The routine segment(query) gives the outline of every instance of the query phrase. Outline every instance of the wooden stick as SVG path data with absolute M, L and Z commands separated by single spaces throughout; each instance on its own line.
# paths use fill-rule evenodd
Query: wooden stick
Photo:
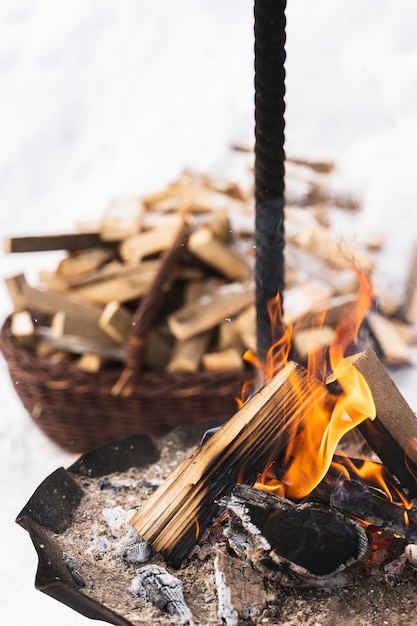
M 4 251 L 7 253 L 15 253 L 49 251 L 60 250 L 75 251 L 100 245 L 102 241 L 98 232 L 81 232 L 79 233 L 68 233 L 45 235 L 23 236 L 9 237 L 4 240 Z
M 259 391 L 201 447 L 196 450 L 193 455 L 180 464 L 132 518 L 131 523 L 144 539 L 152 544 L 157 552 L 162 552 L 175 567 L 179 567 L 185 559 L 196 542 L 196 527 L 202 535 L 212 523 L 217 511 L 216 500 L 230 492 L 238 478 L 254 477 L 256 473 L 262 470 L 275 449 L 277 437 L 286 422 L 295 419 L 307 409 L 317 404 L 323 406 L 332 401 L 325 386 L 316 379 L 300 365 L 290 362 L 268 383 Z M 300 396 L 305 400 L 300 402 Z

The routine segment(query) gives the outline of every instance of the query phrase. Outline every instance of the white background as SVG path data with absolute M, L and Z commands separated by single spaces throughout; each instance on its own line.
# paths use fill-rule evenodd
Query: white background
M 253 8 L 251 0 L 58 0 L 0 0 L 0 236 L 71 230 L 77 220 L 100 216 L 111 198 L 151 191 L 171 181 L 186 167 L 228 175 L 232 168 L 229 144 L 233 141 L 253 143 Z M 342 186 L 363 199 L 364 210 L 354 223 L 358 236 L 369 230 L 381 232 L 386 240 L 379 270 L 395 294 L 401 294 L 411 248 L 417 238 L 415 214 L 417 203 L 416 157 L 417 148 L 417 8 L 414 0 L 289 0 L 287 11 L 287 79 L 286 150 L 289 155 L 335 159 Z M 38 432 L 23 409 L 8 378 L 4 360 L 0 360 L 0 474 L 2 501 L 0 509 L 0 615 L 4 625 L 83 626 L 89 621 L 33 588 L 37 559 L 29 537 L 13 520 L 40 482 L 57 467 L 74 461 Z M 28 274 L 53 266 L 51 255 L 0 255 L 1 278 L 23 271 Z M 415 367 L 394 374 L 398 385 L 413 408 L 417 406 L 417 377 Z M 1 283 L 0 314 L 2 321 L 12 305 Z

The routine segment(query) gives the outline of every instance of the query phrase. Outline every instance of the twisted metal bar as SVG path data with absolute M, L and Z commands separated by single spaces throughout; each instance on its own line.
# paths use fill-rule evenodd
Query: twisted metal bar
M 284 286 L 284 196 L 285 154 L 284 150 L 285 106 L 285 35 L 286 20 L 285 16 L 286 0 L 255 0 L 254 5 L 255 61 L 255 187 L 256 209 L 255 231 L 256 259 L 255 265 L 258 356 L 264 363 L 268 349 L 274 340 L 282 335 L 283 328 L 276 328 L 272 331 L 266 303 L 278 294 L 282 297 Z

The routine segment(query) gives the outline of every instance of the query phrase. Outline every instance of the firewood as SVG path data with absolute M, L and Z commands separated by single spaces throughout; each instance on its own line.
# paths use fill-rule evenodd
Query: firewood
M 197 257 L 209 266 L 222 274 L 232 280 L 244 280 L 249 278 L 253 271 L 241 255 L 216 237 L 210 228 L 206 226 L 202 226 L 191 235 L 188 242 L 188 249 Z
M 218 615 L 222 623 L 228 626 L 233 626 L 237 624 L 239 619 L 253 619 L 260 615 L 267 604 L 268 597 L 264 582 L 264 577 L 260 573 L 253 569 L 247 561 L 232 556 L 226 551 L 225 547 L 217 546 L 214 562 L 214 572 L 218 598 Z
M 105 347 L 115 347 L 115 341 L 106 333 L 100 328 L 99 324 L 100 318 L 96 319 L 85 319 L 81 316 L 70 315 L 61 310 L 53 315 L 50 323 L 50 327 L 55 337 L 76 336 L 82 338 L 88 341 L 90 340 Z
M 218 240 L 224 242 L 222 243 L 230 244 L 232 238 L 231 235 L 231 225 L 229 216 L 227 211 L 223 210 L 218 210 L 212 214 L 209 223 L 209 227 L 213 234 Z
M 244 369 L 244 363 L 242 357 L 242 352 L 234 347 L 229 348 L 221 351 L 213 352 L 208 352 L 202 356 L 203 370 L 213 372 L 231 371 L 235 370 L 238 371 Z
M 363 374 L 372 393 L 375 404 L 377 417 L 372 421 L 366 420 L 358 428 L 369 444 L 393 475 L 397 477 L 402 485 L 407 488 L 413 497 L 417 497 L 417 447 L 415 443 L 417 439 L 417 418 L 380 361 L 372 350 L 368 350 L 362 353 L 347 358 L 346 361 L 352 364 Z
M 230 492 L 236 482 L 238 475 L 254 479 L 256 472 L 261 471 L 275 449 L 278 434 L 286 423 L 313 406 L 326 405 L 331 400 L 326 388 L 299 364 L 290 362 L 259 391 L 255 394 L 207 441 L 187 459 L 179 465 L 133 517 L 131 522 L 140 535 L 153 546 L 157 552 L 162 552 L 175 567 L 179 567 L 196 543 L 196 526 L 201 536 L 212 523 L 218 509 L 216 502 L 220 497 Z M 293 383 L 297 379 L 296 389 Z M 300 397 L 305 398 L 301 404 Z
M 410 323 L 417 323 L 417 245 L 415 245 L 414 249 L 413 249 L 406 280 L 406 284 L 403 307 L 402 305 L 403 316 L 406 321 Z
M 245 347 L 251 350 L 255 353 L 257 348 L 256 331 L 256 309 L 254 305 L 251 305 L 241 312 L 236 319 L 236 323 L 237 331 Z
M 51 314 L 61 311 L 69 316 L 98 324 L 99 318 L 102 312 L 102 307 L 93 303 L 88 302 L 74 294 L 64 293 L 51 289 L 38 289 L 29 285 L 26 280 L 23 274 L 6 279 L 6 283 L 16 302 L 17 306 L 21 306 L 35 312 L 41 312 Z
M 177 222 L 171 227 L 164 225 L 145 231 L 131 235 L 123 240 L 119 248 L 119 254 L 124 261 L 129 264 L 137 264 L 145 257 L 159 253 L 171 247 L 175 239 L 181 220 L 177 219 Z
M 373 271 L 375 264 L 374 260 L 370 255 L 359 249 L 351 246 L 345 250 L 341 240 L 338 240 L 329 229 L 322 226 L 313 221 L 303 210 L 292 208 L 287 208 L 286 213 L 286 217 L 288 225 L 286 229 L 288 240 L 296 244 L 321 258 L 332 267 L 339 269 L 351 269 L 354 262 L 364 273 L 369 274 Z
M 184 340 L 211 328 L 212 328 L 225 319 L 231 318 L 254 301 L 254 287 L 253 282 L 248 282 L 244 283 L 231 283 L 219 288 L 216 293 L 211 296 L 204 296 L 195 301 L 185 305 L 175 312 L 168 316 L 168 324 L 171 331 L 176 338 L 180 340 Z
M 296 504 L 277 495 L 256 489 L 244 484 L 237 484 L 229 498 L 223 498 L 222 502 L 226 502 L 228 517 L 228 524 L 224 532 L 233 548 L 238 555 L 249 560 L 257 570 L 268 578 L 286 586 L 327 588 L 352 583 L 370 551 L 370 543 L 364 528 L 358 521 L 344 515 L 334 508 L 310 502 Z
M 310 168 L 316 172 L 323 173 L 330 173 L 334 170 L 335 166 L 334 162 L 330 161 L 320 161 L 307 159 L 297 158 L 292 158 L 287 156 L 286 158 L 287 162 L 292 163 Z
M 28 311 L 20 311 L 12 314 L 11 323 L 10 327 L 14 338 L 23 346 L 27 348 L 32 348 L 36 340 L 35 327 L 32 316 Z
M 15 276 L 6 278 L 5 282 L 10 298 L 12 302 L 14 312 L 18 312 L 26 310 L 26 300 L 23 291 L 22 287 L 27 282 L 23 274 L 20 274 Z
M 194 336 L 182 341 L 177 341 L 174 346 L 170 360 L 167 366 L 167 370 L 171 372 L 181 371 L 188 372 L 194 372 L 198 370 L 200 366 L 202 358 L 208 347 L 212 335 L 212 331 L 206 331 L 202 333 Z
M 96 373 L 101 370 L 102 360 L 97 354 L 85 353 L 80 358 L 77 363 L 77 367 L 81 370 L 90 373 Z
M 161 371 L 166 369 L 172 356 L 172 336 L 158 328 L 151 327 L 147 333 L 146 340 L 144 363 L 146 367 L 156 371 L 160 370 Z
M 145 207 L 139 198 L 127 198 L 125 199 L 116 199 L 110 204 L 106 211 L 101 224 L 100 235 L 102 241 L 111 242 L 117 242 L 139 231 L 144 217 Z
M 94 282 L 81 286 L 72 288 L 72 292 L 85 299 L 96 303 L 105 305 L 112 301 L 125 302 L 143 297 L 148 291 L 152 282 L 156 275 L 159 265 L 159 260 L 149 260 L 143 262 L 136 266 L 128 266 L 124 267 L 118 272 L 116 276 Z
M 328 326 L 323 326 L 315 328 L 307 328 L 299 330 L 296 332 L 293 338 L 293 344 L 300 358 L 305 359 L 310 353 L 310 355 L 330 345 L 334 337 L 334 330 Z
M 67 335 L 59 336 L 55 334 L 51 328 L 47 327 L 39 327 L 37 334 L 42 343 L 47 343 L 59 350 L 69 353 L 81 355 L 87 353 L 94 354 L 106 360 L 111 360 L 123 362 L 126 356 L 126 349 L 116 344 L 108 344 L 88 338 L 82 337 L 75 335 Z
M 75 251 L 98 246 L 103 243 L 98 232 L 77 232 L 75 233 L 68 233 L 45 235 L 21 236 L 11 237 L 4 239 L 4 252 L 9 253 L 36 252 L 60 250 Z
M 221 351 L 231 348 L 238 349 L 241 355 L 245 348 L 250 347 L 243 343 L 239 331 L 237 324 L 237 316 L 233 319 L 229 319 L 221 322 L 218 328 L 217 349 Z
M 417 539 L 417 513 L 414 507 L 406 509 L 403 504 L 388 499 L 385 495 L 381 493 L 380 486 L 374 487 L 355 480 L 346 479 L 345 475 L 340 472 L 335 481 L 332 480 L 336 470 L 332 469 L 328 472 L 327 477 L 309 497 L 310 502 L 319 497 L 318 501 L 323 502 L 347 514 L 379 528 L 387 530 L 411 541 Z M 387 470 L 382 465 L 381 475 L 388 474 Z M 395 479 L 391 476 L 391 485 L 396 485 Z M 355 461 L 355 466 L 360 467 L 360 461 Z M 333 488 L 337 483 L 337 489 Z
M 111 248 L 99 247 L 90 248 L 75 252 L 69 256 L 61 260 L 57 268 L 58 275 L 68 278 L 85 274 L 90 272 L 96 269 L 114 257 L 115 252 Z
M 331 290 L 324 282 L 316 280 L 309 280 L 285 290 L 284 295 L 285 306 L 284 309 L 284 321 L 288 324 L 293 323 L 298 319 L 305 316 L 313 310 L 318 310 L 327 309 L 329 300 L 332 294 Z
M 384 363 L 388 366 L 395 366 L 410 364 L 410 352 L 409 347 L 395 326 L 390 320 L 375 312 L 369 312 L 367 318 L 370 329 L 382 353 Z
M 127 340 L 131 331 L 132 321 L 132 314 L 126 307 L 115 301 L 111 301 L 106 305 L 99 319 L 98 324 L 101 329 L 114 341 L 117 343 L 124 344 Z

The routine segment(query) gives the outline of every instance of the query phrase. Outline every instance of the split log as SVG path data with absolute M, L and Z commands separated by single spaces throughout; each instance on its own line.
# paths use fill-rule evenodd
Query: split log
M 390 320 L 375 312 L 368 312 L 367 319 L 369 328 L 381 351 L 383 360 L 386 365 L 392 367 L 409 364 L 411 358 L 409 347 L 394 324 Z
M 351 583 L 371 550 L 365 528 L 353 519 L 345 516 L 335 509 L 315 503 L 305 503 L 295 504 L 291 501 L 243 484 L 237 484 L 229 498 L 222 501 L 226 503 L 228 515 L 228 524 L 224 532 L 231 546 L 238 555 L 249 560 L 257 570 L 268 578 L 286 586 L 316 587 L 327 588 Z
M 173 335 L 180 340 L 184 340 L 211 328 L 217 325 L 225 319 L 231 318 L 249 305 L 253 303 L 255 295 L 253 281 L 244 283 L 233 283 L 227 284 L 220 288 L 212 295 L 203 296 L 196 301 L 185 305 L 169 316 L 168 317 L 168 325 Z
M 108 344 L 90 338 L 82 337 L 78 335 L 69 335 L 57 336 L 50 327 L 39 327 L 37 331 L 37 336 L 41 343 L 48 344 L 56 349 L 69 353 L 78 354 L 95 354 L 103 359 L 124 362 L 126 357 L 126 349 L 119 345 L 110 343 Z
M 117 199 L 112 202 L 107 209 L 101 224 L 100 235 L 102 241 L 115 242 L 119 241 L 139 231 L 144 217 L 145 209 L 142 201 L 138 198 L 128 198 L 124 199 Z
M 119 247 L 119 254 L 124 261 L 129 264 L 137 264 L 144 258 L 161 252 L 170 248 L 175 240 L 179 227 L 182 222 L 178 217 L 174 225 L 164 225 L 134 234 L 127 237 L 123 240 Z
M 32 348 L 36 340 L 36 336 L 35 327 L 32 316 L 28 311 L 20 311 L 13 314 L 11 320 L 11 326 L 10 326 L 13 337 L 23 346 L 27 348 Z
M 62 311 L 69 316 L 93 322 L 97 324 L 103 309 L 101 306 L 88 302 L 74 294 L 67 294 L 51 289 L 38 289 L 33 287 L 28 284 L 23 274 L 6 279 L 6 284 L 13 300 L 18 309 L 24 308 L 37 313 L 42 312 L 54 315 L 58 311 Z
M 127 340 L 131 331 L 132 323 L 132 314 L 126 307 L 115 301 L 111 301 L 106 305 L 101 315 L 98 323 L 100 328 L 116 343 L 124 344 Z
M 4 239 L 4 249 L 5 253 L 40 252 L 47 251 L 56 251 L 60 250 L 75 251 L 102 245 L 102 241 L 99 232 L 79 232 L 75 233 L 68 233 L 45 235 L 21 236 L 11 237 Z
M 202 356 L 203 370 L 213 372 L 232 371 L 242 371 L 244 368 L 244 364 L 241 351 L 233 347 L 230 347 L 224 350 L 215 352 L 208 352 Z
M 96 319 L 85 319 L 81 316 L 77 316 L 69 315 L 61 310 L 54 314 L 51 321 L 50 326 L 52 332 L 55 337 L 60 338 L 67 336 L 77 336 L 95 344 L 101 345 L 105 348 L 110 347 L 112 348 L 116 346 L 116 342 L 106 333 L 100 328 L 99 323 L 100 318 Z
M 372 448 L 383 462 L 404 487 L 408 488 L 411 497 L 417 497 L 417 417 L 408 404 L 373 351 L 368 350 L 359 354 L 346 358 L 348 362 L 354 365 L 364 376 L 372 393 L 376 409 L 376 419 L 372 421 L 366 420 L 359 427 L 361 432 Z
M 108 263 L 115 255 L 115 250 L 101 246 L 101 247 L 90 248 L 75 252 L 69 256 L 61 260 L 57 268 L 57 274 L 68 279 L 89 273 L 97 269 L 105 263 Z
M 88 300 L 105 305 L 112 301 L 125 302 L 143 297 L 149 290 L 151 284 L 155 278 L 160 264 L 159 260 L 144 261 L 137 266 L 133 266 L 122 267 L 116 276 L 98 281 L 79 287 L 73 287 L 72 292 Z
M 417 244 L 413 250 L 406 281 L 406 285 L 403 305 L 402 310 L 404 319 L 409 323 L 413 323 L 417 322 Z
M 230 492 L 239 477 L 253 480 L 258 472 L 264 468 L 271 456 L 276 454 L 277 437 L 284 427 L 317 404 L 326 407 L 333 402 L 325 386 L 300 365 L 291 361 L 269 382 L 246 402 L 236 414 L 186 460 L 179 465 L 133 517 L 131 522 L 140 535 L 153 546 L 157 552 L 162 552 L 175 567 L 180 567 L 194 546 L 197 540 L 212 524 L 218 512 L 217 500 Z
M 194 372 L 199 369 L 203 355 L 207 350 L 210 341 L 212 337 L 212 331 L 207 331 L 202 333 L 181 341 L 177 341 L 174 346 L 170 360 L 167 366 L 167 370 L 171 372 L 176 372 L 180 371 L 187 372 Z
M 287 208 L 286 212 L 287 226 L 286 228 L 288 240 L 306 250 L 314 254 L 336 269 L 351 269 L 354 262 L 365 274 L 371 274 L 376 264 L 372 257 L 361 250 L 350 246 L 344 252 L 342 242 L 335 237 L 329 229 L 313 221 L 303 210 L 292 208 Z
M 247 280 L 253 272 L 253 270 L 240 254 L 223 241 L 218 239 L 210 228 L 206 226 L 202 226 L 191 235 L 188 242 L 188 249 L 208 266 L 213 268 L 231 280 Z

